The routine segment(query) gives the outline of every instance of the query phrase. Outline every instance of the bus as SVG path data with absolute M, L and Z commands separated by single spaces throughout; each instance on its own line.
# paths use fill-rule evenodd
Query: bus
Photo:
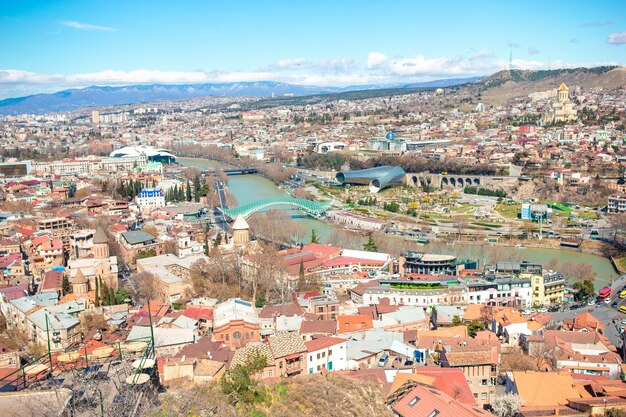
M 605 287 L 601 289 L 598 294 L 598 297 L 600 301 L 603 301 L 609 297 L 610 297 L 611 293 L 611 288 L 609 287 Z

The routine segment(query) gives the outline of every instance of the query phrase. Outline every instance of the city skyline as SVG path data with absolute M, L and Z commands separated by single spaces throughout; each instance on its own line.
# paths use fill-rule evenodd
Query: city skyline
M 218 82 L 277 81 L 303 85 L 339 86 L 409 82 L 488 75 L 506 68 L 535 69 L 607 65 L 622 65 L 626 49 L 626 5 L 618 1 L 606 1 L 596 5 L 581 1 L 564 4 L 533 2 L 518 4 L 448 2 L 433 4 L 393 3 L 391 7 L 369 2 L 314 3 L 297 2 L 286 7 L 282 2 L 243 2 L 236 5 L 214 2 L 131 2 L 37 2 L 21 1 L 4 4 L 0 16 L 0 47 L 7 52 L 0 62 L 0 99 L 95 85 L 119 85 L 159 83 L 186 84 Z

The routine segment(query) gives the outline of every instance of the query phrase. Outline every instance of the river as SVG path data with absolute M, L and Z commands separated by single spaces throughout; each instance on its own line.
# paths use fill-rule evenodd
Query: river
M 604 257 L 575 251 L 543 248 L 528 248 L 522 249 L 508 248 L 506 249 L 516 260 L 521 259 L 536 263 L 546 264 L 553 258 L 557 258 L 560 263 L 570 262 L 576 264 L 590 264 L 596 274 L 595 287 L 599 289 L 619 276 L 615 271 L 610 261 Z M 266 198 L 282 197 L 288 194 L 269 180 L 259 175 L 228 176 L 228 190 L 237 200 L 240 205 Z M 364 237 L 347 233 L 343 228 L 308 217 L 294 216 L 294 220 L 306 228 L 308 237 L 310 237 L 312 228 L 316 230 L 320 242 L 326 242 L 334 234 L 349 235 L 353 248 L 360 248 L 365 241 Z M 482 252 L 481 247 L 474 244 L 464 244 L 462 245 L 436 245 L 438 252 L 443 252 L 463 258 L 469 258 Z M 200 169 L 215 168 L 222 168 L 226 166 L 213 160 L 189 158 L 178 158 L 177 161 L 183 166 L 194 166 Z M 484 256 L 488 257 L 490 246 L 484 246 Z M 419 246 L 414 249 L 428 251 L 428 246 Z

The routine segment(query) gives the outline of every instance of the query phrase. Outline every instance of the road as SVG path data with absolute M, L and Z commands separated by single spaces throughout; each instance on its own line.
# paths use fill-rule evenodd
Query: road
M 214 215 L 215 222 L 224 232 L 228 232 L 228 225 L 225 217 L 222 210 L 228 208 L 225 192 L 225 188 L 224 183 L 217 179 L 215 181 L 216 191 L 218 194 L 220 201 L 220 209 L 215 208 Z
M 550 313 L 555 321 L 562 321 L 565 319 L 570 319 L 587 311 L 591 313 L 595 317 L 606 325 L 606 331 L 605 335 L 609 340 L 613 344 L 618 348 L 622 346 L 620 328 L 626 326 L 626 324 L 622 325 L 621 320 L 626 318 L 626 314 L 618 312 L 618 308 L 622 305 L 626 305 L 626 299 L 622 299 L 618 298 L 619 291 L 626 285 L 626 275 L 622 275 L 620 278 L 613 282 L 611 286 L 612 292 L 611 301 L 619 300 L 616 308 L 611 307 L 610 304 L 604 304 L 601 306 L 587 306 L 574 310 L 567 310 L 563 312 L 558 312 Z M 615 325 L 612 320 L 616 321 Z

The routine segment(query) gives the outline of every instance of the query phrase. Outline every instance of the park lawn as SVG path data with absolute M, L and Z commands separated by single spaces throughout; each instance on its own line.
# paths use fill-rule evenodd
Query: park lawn
M 509 205 L 499 204 L 497 205 L 496 206 L 496 211 L 502 215 L 502 216 L 513 219 L 517 219 L 519 214 L 521 210 L 521 205 Z

